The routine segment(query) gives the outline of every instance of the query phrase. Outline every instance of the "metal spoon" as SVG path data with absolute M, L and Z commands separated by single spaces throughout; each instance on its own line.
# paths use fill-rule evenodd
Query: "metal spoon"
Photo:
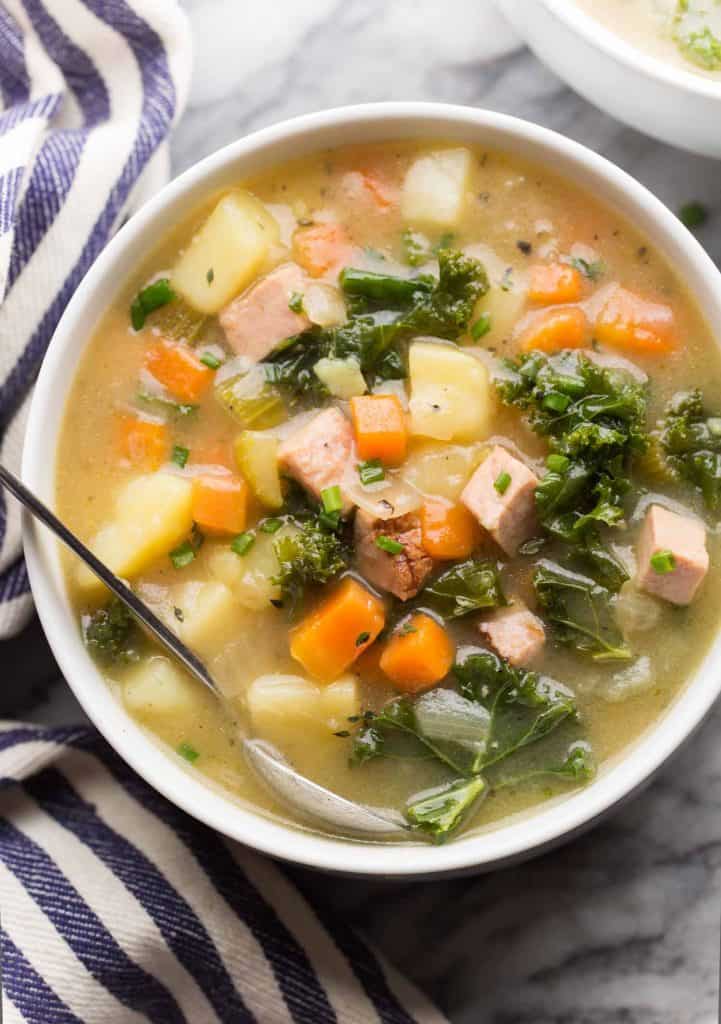
M 370 808 L 339 796 L 299 774 L 274 748 L 260 740 L 241 736 L 243 750 L 250 766 L 273 793 L 295 809 L 345 831 L 385 835 L 407 829 L 400 817 L 392 817 L 390 812 Z M 6 468 L 0 464 L 0 481 L 31 513 L 48 527 L 94 572 L 114 595 L 120 599 L 166 650 L 178 660 L 187 671 L 210 690 L 220 702 L 225 702 L 222 693 L 202 660 L 180 640 L 176 634 L 119 578 L 106 566 L 31 492 Z

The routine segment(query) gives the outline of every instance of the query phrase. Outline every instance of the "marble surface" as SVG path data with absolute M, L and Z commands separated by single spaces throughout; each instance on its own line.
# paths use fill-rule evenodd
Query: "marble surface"
M 484 876 L 425 884 L 386 885 L 325 878 L 302 872 L 302 881 L 340 911 L 436 1000 L 455 1024 L 703 1024 L 717 1019 L 721 898 L 721 707 L 643 795 L 584 837 L 526 865 Z M 654 142 L 608 118 L 570 91 L 518 43 L 484 0 L 280 0 L 260 6 L 237 0 L 186 0 L 196 43 L 196 69 L 188 108 L 172 143 L 174 173 L 239 135 L 294 114 L 350 102 L 414 98 L 487 106 L 537 121 L 592 146 L 640 179 L 674 210 L 691 198 L 703 201 L 713 214 L 699 236 L 714 258 L 721 262 L 721 194 L 719 166 Z M 50 686 L 50 698 L 16 710 L 37 721 L 76 720 L 80 712 L 61 683 Z M 5 651 L 10 663 L 25 664 L 26 652 L 43 661 L 35 635 Z M 47 653 L 42 679 L 52 678 L 52 663 Z

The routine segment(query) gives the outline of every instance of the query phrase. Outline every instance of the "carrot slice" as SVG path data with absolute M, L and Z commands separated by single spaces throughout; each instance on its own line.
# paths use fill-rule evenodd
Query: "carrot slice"
M 154 470 L 167 460 L 170 444 L 169 431 L 167 425 L 161 421 L 128 413 L 119 413 L 116 422 L 116 447 L 121 458 L 149 470 Z
M 416 613 L 388 640 L 380 660 L 380 668 L 400 691 L 412 693 L 429 688 L 444 678 L 448 673 L 453 662 L 455 647 L 447 631 L 426 613 Z
M 440 499 L 433 499 L 425 502 L 420 511 L 420 520 L 422 536 L 422 546 L 431 557 L 440 560 L 449 560 L 468 557 L 480 541 L 480 531 L 477 521 L 464 505 L 456 504 Z
M 338 271 L 351 262 L 353 251 L 353 247 L 343 226 L 337 223 L 322 223 L 299 229 L 293 234 L 293 249 L 296 260 L 311 276 L 319 277 L 334 269 Z
M 351 398 L 351 411 L 357 448 L 359 457 L 364 460 L 377 458 L 389 465 L 397 465 L 404 461 L 407 453 L 408 435 L 404 410 L 397 396 L 393 395 L 371 395 Z
M 290 632 L 290 653 L 313 676 L 324 682 L 331 682 L 353 663 L 377 637 L 386 622 L 383 602 L 352 577 L 348 576 L 337 586 L 333 593 Z
M 196 402 L 212 383 L 213 371 L 202 363 L 190 348 L 185 345 L 163 340 L 150 346 L 145 356 L 145 366 L 155 379 L 165 387 L 175 397 L 186 402 Z
M 554 352 L 566 349 L 583 347 L 587 343 L 589 325 L 584 311 L 575 305 L 545 310 L 536 314 L 520 336 L 519 343 L 522 351 L 538 350 L 544 352 Z
M 672 308 L 666 304 L 651 302 L 626 289 L 618 287 L 611 294 L 598 314 L 595 325 L 595 337 L 600 343 L 640 354 L 663 354 L 675 349 L 674 314 Z
M 550 264 L 536 264 L 531 267 L 528 297 L 533 302 L 541 304 L 554 304 L 571 303 L 579 301 L 583 292 L 583 280 L 579 270 L 569 265 L 561 263 Z
M 203 530 L 211 533 L 231 535 L 239 533 L 245 529 L 247 518 L 248 487 L 245 480 L 230 473 L 216 474 L 207 473 L 196 476 L 193 480 L 192 505 L 192 514 L 194 522 Z

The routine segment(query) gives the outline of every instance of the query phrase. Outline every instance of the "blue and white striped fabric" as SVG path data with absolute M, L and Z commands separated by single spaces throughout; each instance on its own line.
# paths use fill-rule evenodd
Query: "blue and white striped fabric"
M 124 218 L 168 177 L 166 138 L 185 105 L 192 60 L 188 25 L 175 0 L 0 0 L 0 431 L 0 460 L 18 470 L 30 388 L 57 322 L 82 277 Z M 27 576 L 20 554 L 19 512 L 0 495 L 0 638 L 20 630 L 32 607 Z
M 137 777 L 97 734 L 83 727 L 46 729 L 0 722 L 0 890 L 3 1024 L 363 1024 L 444 1024 L 445 1018 L 358 937 L 306 897 L 273 863 L 223 838 L 174 807 Z

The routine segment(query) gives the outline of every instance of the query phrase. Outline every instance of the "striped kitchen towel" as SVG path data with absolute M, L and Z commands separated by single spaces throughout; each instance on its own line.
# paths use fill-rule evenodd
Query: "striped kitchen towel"
M 125 217 L 168 177 L 167 136 L 185 105 L 192 60 L 189 28 L 176 0 L 0 0 L 0 435 L 0 460 L 18 473 L 30 389 L 57 322 L 82 277 Z M 0 494 L 0 638 L 14 634 L 25 624 L 32 607 L 27 576 L 20 554 L 19 507 Z
M 443 1024 L 445 1018 L 343 923 L 303 895 L 273 863 L 222 837 L 183 813 L 150 788 L 92 731 L 84 727 L 44 728 L 0 722 L 0 888 L 3 1024 L 219 1024 Z

